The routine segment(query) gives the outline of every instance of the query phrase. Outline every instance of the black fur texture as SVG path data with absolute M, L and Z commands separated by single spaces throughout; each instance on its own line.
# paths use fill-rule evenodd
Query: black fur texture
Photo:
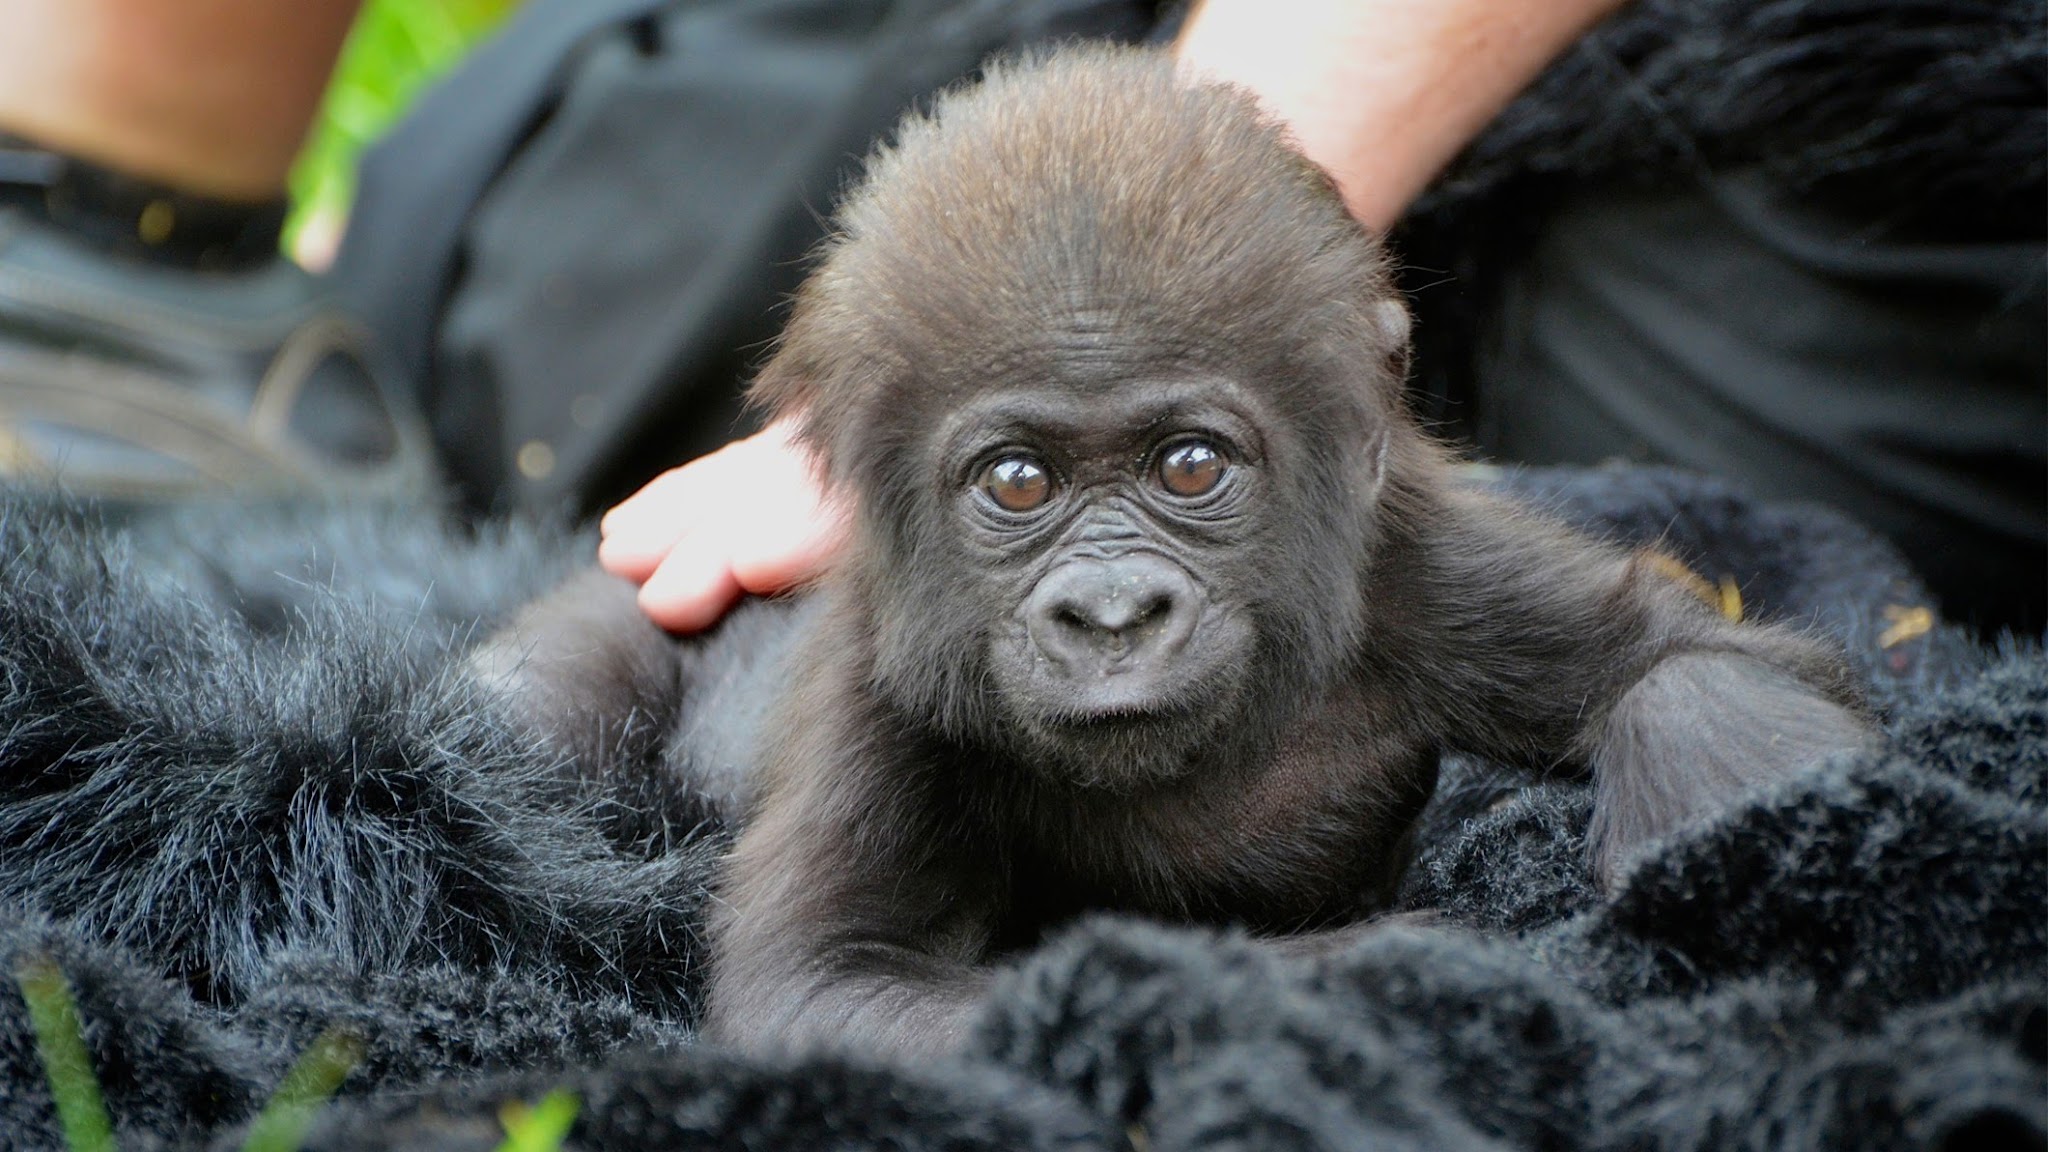
M 2040 235 L 2042 197 L 2048 189 L 2048 110 L 2048 7 L 2039 0 L 1637 0 L 1570 49 L 1471 145 L 1418 207 L 1421 215 L 1470 211 L 1496 196 L 1521 197 L 1556 180 L 1684 186 L 1706 172 L 1757 166 L 1798 192 L 1857 198 L 1857 187 L 1881 187 L 1886 202 L 1955 225 Z
M 667 819 L 611 824 L 615 801 L 552 777 L 556 755 L 500 745 L 495 722 L 453 706 L 470 641 L 578 560 L 585 546 L 527 530 L 467 534 L 418 509 L 209 509 L 122 529 L 14 494 L 0 519 L 0 884 L 0 964 L 53 957 L 76 988 L 90 1049 L 125 1149 L 239 1145 L 240 1130 L 306 1044 L 337 1022 L 366 1038 L 368 1053 L 313 1148 L 493 1149 L 500 1103 L 568 1084 L 584 1101 L 571 1147 L 998 1148 L 1111 1147 L 1134 1131 L 1152 1148 L 1576 1146 L 2039 1147 L 2048 1117 L 2048 660 L 1974 650 L 1944 629 L 1883 647 L 1876 629 L 1840 633 L 1881 700 L 1896 701 L 1890 753 L 1819 766 L 1648 855 L 1612 901 L 1595 896 L 1582 851 L 1589 789 L 1566 782 L 1527 787 L 1471 762 L 1448 764 L 1399 904 L 1438 912 L 1435 925 L 1389 930 L 1323 962 L 1291 961 L 1237 937 L 1095 922 L 1025 961 L 1003 984 L 963 1060 L 919 1070 L 836 1060 L 750 1063 L 690 1048 L 699 893 L 722 835 L 684 804 L 649 809 Z M 1875 622 L 1916 583 L 1885 545 L 1823 511 L 1755 504 L 1722 486 L 1662 472 L 1554 470 L 1503 479 L 1580 524 L 1680 550 L 1703 575 L 1736 575 L 1748 602 L 1781 617 Z M 20 1001 L 0 997 L 0 1148 L 62 1147 Z M 325 826 L 329 844 L 375 839 L 400 869 L 345 855 L 322 885 L 280 883 L 277 849 Z M 444 857 L 480 806 L 514 829 L 527 866 Z M 404 779 L 425 803 L 397 822 L 389 805 L 310 803 L 321 796 L 389 793 Z M 493 878 L 496 905 L 423 881 L 427 864 Z M 428 927 L 355 939 L 307 927 L 338 906 L 356 923 Z M 52 842 L 42 827 L 99 827 L 103 841 Z M 155 807 L 107 802 L 130 788 L 154 789 Z M 269 823 L 232 834 L 236 813 L 266 813 Z M 647 885 L 649 860 L 666 861 L 668 887 Z M 98 866 L 95 844 L 126 846 Z
M 1719 175 L 1754 170 L 1796 199 L 1833 205 L 1890 233 L 1911 236 L 2040 240 L 2048 226 L 2048 4 L 2033 0 L 1634 0 L 1566 52 L 1477 137 L 1411 209 L 1395 237 L 1407 263 L 1402 282 L 1416 311 L 1420 382 L 1433 398 L 1468 401 L 1474 351 L 1482 345 L 1502 283 L 1565 195 L 1600 189 L 1690 190 Z

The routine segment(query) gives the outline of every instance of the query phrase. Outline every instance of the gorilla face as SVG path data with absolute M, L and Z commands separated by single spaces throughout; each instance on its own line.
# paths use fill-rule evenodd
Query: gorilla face
M 953 735 L 1004 752 L 998 759 L 1066 784 L 1126 790 L 1177 778 L 1241 742 L 1250 727 L 1268 733 L 1311 685 L 1327 679 L 1359 613 L 1358 575 L 1372 518 L 1375 437 L 1355 410 L 1327 409 L 1329 428 L 1308 427 L 1281 407 L 1286 389 L 1246 384 L 1246 366 L 1163 362 L 1151 352 L 1173 341 L 1139 331 L 1136 338 L 1075 353 L 1072 339 L 1050 339 L 1037 352 L 1008 358 L 1014 368 L 941 406 L 929 405 L 930 389 L 908 389 L 860 416 L 901 435 L 860 486 L 873 573 L 863 598 L 876 608 L 881 684 L 908 712 L 948 718 Z
M 1007 763 L 1072 784 L 1127 789 L 1184 775 L 1206 757 L 1242 752 L 1245 733 L 1282 731 L 1296 699 L 1328 678 L 1359 635 L 1364 570 L 1408 332 L 1377 242 L 1349 217 L 1328 181 L 1255 118 L 1244 94 L 1183 87 L 1166 72 L 1146 72 L 1123 85 L 1157 90 L 1156 116 L 1106 117 L 1087 99 L 1045 103 L 1042 90 L 984 86 L 979 101 L 953 106 L 950 132 L 913 120 L 841 212 L 841 226 L 756 387 L 756 397 L 801 419 L 833 482 L 851 487 L 862 519 L 850 565 L 858 610 L 871 615 L 875 686 L 902 711 Z M 1094 162 L 1097 155 L 1144 158 L 1126 169 Z M 1076 84 L 1105 81 L 1082 67 Z
M 1225 385 L 1184 383 L 1078 391 L 1069 387 L 1007 390 L 961 408 L 940 455 L 954 490 L 951 513 L 964 566 L 984 572 L 983 660 L 1005 724 L 1030 753 L 1078 784 L 1108 785 L 1176 775 L 1217 724 L 1238 712 L 1256 657 L 1259 609 L 1245 555 L 1271 506 L 1263 500 L 1265 457 L 1257 409 Z

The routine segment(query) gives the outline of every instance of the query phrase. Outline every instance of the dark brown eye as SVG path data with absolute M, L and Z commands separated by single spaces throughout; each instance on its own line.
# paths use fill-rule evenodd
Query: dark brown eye
M 1032 458 L 1024 456 L 1009 456 L 996 461 L 985 470 L 981 479 L 981 488 L 1001 507 L 1012 512 L 1027 512 L 1042 506 L 1050 497 L 1052 490 L 1051 477 L 1045 468 Z
M 1194 440 L 1176 444 L 1161 455 L 1158 467 L 1160 481 L 1169 492 L 1182 497 L 1197 497 L 1212 491 L 1221 480 L 1228 466 L 1227 460 L 1217 448 L 1205 441 Z

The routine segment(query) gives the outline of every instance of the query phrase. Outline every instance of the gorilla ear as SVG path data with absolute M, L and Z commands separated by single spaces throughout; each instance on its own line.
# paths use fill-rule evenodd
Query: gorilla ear
M 1370 310 L 1373 323 L 1383 342 L 1389 346 L 1405 350 L 1409 344 L 1412 325 L 1410 315 L 1404 304 L 1398 296 L 1390 296 L 1372 303 Z
M 1361 495 L 1362 502 L 1368 503 L 1377 500 L 1385 480 L 1389 462 L 1390 432 L 1382 426 L 1367 447 L 1363 457 L 1366 463 Z

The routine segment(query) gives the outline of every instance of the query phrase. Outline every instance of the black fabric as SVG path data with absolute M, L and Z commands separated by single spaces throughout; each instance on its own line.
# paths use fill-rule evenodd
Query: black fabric
M 2048 6 L 2037 0 L 1961 3 L 1947 0 L 1649 0 L 1631 5 L 1569 52 L 1481 136 L 1415 208 L 1399 237 L 1418 314 L 1420 384 L 1440 415 L 1497 457 L 1544 464 L 1622 459 L 1673 463 L 1730 476 L 1756 489 L 1830 501 L 1898 540 L 1934 585 L 1948 614 L 1985 628 L 2039 632 L 2048 617 L 2048 249 Z
M 1795 492 L 1849 511 L 1897 541 L 1940 593 L 1946 614 L 1985 627 L 2037 631 L 2048 619 L 2048 299 L 2043 295 L 2044 248 L 2036 241 L 1932 241 L 1873 234 L 1866 220 L 1795 204 L 1752 174 L 1712 180 L 1697 192 L 1585 192 L 1562 203 L 1525 257 L 1497 280 L 1497 308 L 1485 327 L 1472 378 L 1474 436 L 1483 452 L 1528 463 L 1589 463 L 1610 458 L 1676 464 L 1738 479 L 1760 490 Z
M 737 396 L 751 361 L 775 334 L 780 304 L 796 285 L 839 186 L 884 129 L 917 98 L 972 71 L 989 53 L 1062 36 L 1142 36 L 1153 6 L 1134 0 L 765 0 L 608 6 L 595 17 L 574 0 L 542 0 L 410 116 L 404 128 L 374 152 L 337 273 L 393 340 L 423 393 L 451 474 L 474 505 L 592 512 L 627 494 L 654 472 L 720 445 L 741 429 Z
M 501 1104 L 567 1085 L 583 1104 L 571 1147 L 856 1149 L 1709 1147 L 2040 1148 L 2048 1132 L 2048 658 L 1979 648 L 1953 628 L 1897 629 L 1928 594 L 1885 543 L 1825 510 L 1755 503 L 1721 484 L 1654 470 L 1530 470 L 1496 482 L 1603 533 L 1660 544 L 1740 588 L 1746 609 L 1835 630 L 1891 717 L 1887 751 L 1823 764 L 1647 854 L 1613 897 L 1595 896 L 1581 855 L 1590 794 L 1581 783 L 1528 784 L 1470 762 L 1448 764 L 1401 901 L 1438 919 L 1390 926 L 1329 961 L 1295 962 L 1236 936 L 1104 920 L 1085 925 L 1022 960 L 994 996 L 970 1054 L 914 1068 L 848 1057 L 745 1060 L 691 1044 L 704 895 L 726 834 L 701 800 L 643 779 L 572 779 L 503 724 L 459 669 L 459 657 L 494 621 L 588 555 L 589 542 L 527 527 L 466 528 L 435 508 L 203 507 L 118 530 L 21 492 L 0 496 L 0 965 L 49 956 L 70 978 L 122 1148 L 236 1147 L 247 1120 L 314 1036 L 340 1024 L 367 1048 L 312 1148 L 496 1148 Z M 21 1001 L 0 996 L 0 1148 L 62 1147 Z
M 658 8 L 662 0 L 536 0 L 523 6 L 500 33 L 477 48 L 464 65 L 423 93 L 406 118 L 360 159 L 356 200 L 332 276 L 340 289 L 386 343 L 400 369 L 416 383 L 427 379 L 433 328 L 441 319 L 445 298 L 459 272 L 457 247 L 475 202 L 564 89 L 566 59 L 580 42 L 607 27 L 640 17 Z
M 1873 235 L 1860 221 L 1796 207 L 1753 174 L 1715 179 L 1699 193 L 1614 193 L 1577 197 L 1558 210 L 1524 261 L 1500 280 L 1499 307 L 1475 371 L 1477 438 L 1487 452 L 1530 463 L 1581 463 L 1613 458 L 1678 464 L 1831 503 L 1895 539 L 1941 595 L 1947 614 L 1987 627 L 2042 628 L 2048 577 L 2048 301 L 2042 294 L 2043 251 L 2037 242 L 1919 242 Z

